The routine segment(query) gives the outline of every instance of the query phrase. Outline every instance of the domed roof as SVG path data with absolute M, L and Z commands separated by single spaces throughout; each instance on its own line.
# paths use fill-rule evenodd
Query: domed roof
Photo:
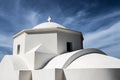
M 61 28 L 65 28 L 65 27 L 57 23 L 53 22 L 44 22 L 46 23 L 42 23 L 32 28 L 34 29 L 38 29 L 51 28 L 57 28 L 57 27 Z
M 48 22 L 42 23 L 34 27 L 33 28 L 33 29 L 37 29 L 50 28 L 57 28 L 57 27 L 61 28 L 65 28 L 65 27 L 57 23 L 53 22 L 51 22 L 51 18 L 52 19 L 49 15 L 48 20 Z

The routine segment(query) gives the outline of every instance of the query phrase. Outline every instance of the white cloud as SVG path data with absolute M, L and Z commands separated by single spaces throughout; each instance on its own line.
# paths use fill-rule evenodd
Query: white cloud
M 4 47 L 8 47 L 11 48 L 12 46 L 12 37 L 10 36 L 8 36 L 0 34 L 0 46 Z
M 2 48 L 3 46 L 4 48 L 12 49 L 12 39 L 10 38 L 10 36 L 5 36 L 5 35 L 2 35 L 0 34 L 0 47 L 1 49 L 0 49 L 0 62 L 1 60 L 4 57 L 4 55 L 6 55 L 6 54 L 10 54 L 10 52 L 7 51 L 3 51 L 3 50 L 6 50 Z M 3 49 L 3 50 L 2 50 Z M 7 50 L 7 49 L 6 49 Z M 2 50 L 2 51 L 1 50 Z M 8 53 L 7 52 L 8 52 Z
M 36 12 L 32 11 L 28 11 L 24 16 L 24 17 L 28 23 L 30 25 L 34 25 L 38 23 L 39 19 L 40 17 L 41 19 L 41 15 Z
M 92 48 L 90 47 L 99 48 L 105 50 L 105 51 L 110 53 L 111 54 L 115 56 L 116 55 L 118 55 L 118 52 L 115 51 L 120 51 L 119 47 L 120 49 L 120 22 L 119 22 L 113 25 L 109 28 L 105 30 L 101 31 L 96 32 L 98 31 L 92 33 L 88 33 L 84 35 L 85 40 L 84 41 L 84 47 L 87 48 Z M 117 52 L 113 54 L 112 52 Z M 109 48 L 111 49 L 113 50 L 109 50 Z M 115 47 L 116 46 L 118 47 Z
M 63 21 L 63 25 L 76 24 L 74 23 L 79 21 L 76 21 L 80 18 L 79 22 L 81 20 L 83 20 L 81 18 L 85 16 L 86 15 L 85 10 L 81 10 L 77 12 L 76 15 L 70 16 L 65 18 L 64 23 Z
M 67 17 L 65 20 L 64 24 L 63 22 L 64 25 L 71 24 L 74 20 L 74 18 L 72 17 Z

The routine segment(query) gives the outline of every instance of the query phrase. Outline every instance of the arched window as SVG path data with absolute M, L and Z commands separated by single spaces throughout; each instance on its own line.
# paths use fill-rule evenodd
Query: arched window
M 17 54 L 21 53 L 20 52 L 20 45 L 17 45 Z

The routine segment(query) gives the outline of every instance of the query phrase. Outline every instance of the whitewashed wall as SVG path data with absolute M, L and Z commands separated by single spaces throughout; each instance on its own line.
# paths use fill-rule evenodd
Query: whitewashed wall
M 48 49 L 48 50 L 54 54 L 57 54 L 57 34 L 55 33 L 39 33 L 37 34 L 28 34 L 26 37 L 26 39 L 25 46 L 26 44 L 25 48 L 25 52 L 26 52 L 32 49 L 40 44 L 44 45 L 44 47 Z
M 24 33 L 18 36 L 19 37 L 14 38 L 13 47 L 13 55 L 17 55 L 17 45 L 20 45 L 20 53 L 18 54 L 24 54 L 25 52 L 25 43 L 26 33 Z
M 67 43 L 68 42 L 72 42 L 73 48 L 73 50 L 77 50 L 82 48 L 83 44 L 82 46 L 82 36 L 77 34 L 67 33 L 62 32 L 58 32 L 58 51 L 59 55 L 61 53 L 67 52 L 66 42 Z

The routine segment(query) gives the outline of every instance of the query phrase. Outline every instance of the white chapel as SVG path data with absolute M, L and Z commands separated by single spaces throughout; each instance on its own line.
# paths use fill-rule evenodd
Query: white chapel
M 53 22 L 51 22 L 51 17 L 49 17 L 47 22 L 42 23 L 36 26 L 31 29 L 27 29 L 23 30 L 15 35 L 13 37 L 14 42 L 13 43 L 13 55 L 5 55 L 0 64 L 0 80 L 120 80 L 120 59 L 119 59 L 109 56 L 101 50 L 93 48 L 84 49 L 83 46 L 83 41 L 84 39 L 82 33 L 77 31 L 71 30 L 57 23 Z

